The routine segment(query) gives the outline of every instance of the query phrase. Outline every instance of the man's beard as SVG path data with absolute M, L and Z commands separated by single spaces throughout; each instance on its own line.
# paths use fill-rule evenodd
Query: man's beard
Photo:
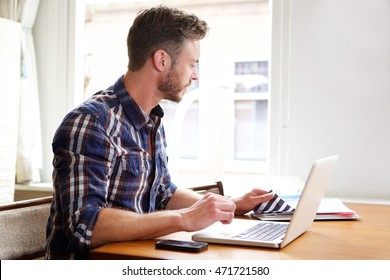
M 185 89 L 191 85 L 191 81 L 187 84 L 185 86 L 181 86 L 180 82 L 178 79 L 177 71 L 175 69 L 171 69 L 168 74 L 167 77 L 160 81 L 158 85 L 158 88 L 162 95 L 162 99 L 172 101 L 177 103 L 181 101 L 183 97 Z

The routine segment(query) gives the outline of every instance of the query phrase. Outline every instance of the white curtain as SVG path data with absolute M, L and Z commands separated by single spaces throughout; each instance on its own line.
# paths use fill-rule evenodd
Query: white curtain
M 17 151 L 16 174 L 16 180 L 18 183 L 35 182 L 40 181 L 39 169 L 42 168 L 42 151 L 41 128 L 39 102 L 37 78 L 34 43 L 33 41 L 32 30 L 40 0 L 0 0 L 0 16 L 12 20 L 20 22 L 23 30 L 21 42 L 22 53 L 21 68 L 21 88 L 20 97 L 19 120 L 18 147 Z
M 21 53 L 20 49 L 21 35 L 21 26 L 18 22 L 0 18 L 0 109 L 0 204 L 12 202 L 14 199 L 15 173 L 16 165 L 17 143 L 18 136 L 20 84 L 21 83 L 20 74 L 20 63 Z

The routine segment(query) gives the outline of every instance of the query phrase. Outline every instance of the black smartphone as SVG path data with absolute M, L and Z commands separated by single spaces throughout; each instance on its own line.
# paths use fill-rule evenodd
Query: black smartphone
M 172 240 L 169 239 L 165 240 L 160 240 L 156 241 L 155 247 L 156 249 L 171 250 L 187 252 L 201 252 L 207 249 L 208 247 L 208 243 L 202 242 L 188 241 Z

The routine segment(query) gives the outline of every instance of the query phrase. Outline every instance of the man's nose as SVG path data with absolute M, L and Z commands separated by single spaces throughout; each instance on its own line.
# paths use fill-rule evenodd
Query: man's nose
M 191 78 L 191 80 L 198 80 L 199 78 L 196 70 L 195 70 L 192 75 Z

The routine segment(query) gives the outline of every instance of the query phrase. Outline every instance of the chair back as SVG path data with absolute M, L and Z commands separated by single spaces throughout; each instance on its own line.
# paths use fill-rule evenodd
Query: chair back
M 208 192 L 212 192 L 217 194 L 224 195 L 223 185 L 221 181 L 218 181 L 214 184 L 209 185 L 194 187 L 190 188 L 190 189 L 199 193 L 204 194 Z
M 0 260 L 19 259 L 32 259 L 41 258 L 45 255 L 46 233 L 46 227 L 51 205 L 52 197 L 46 197 L 26 200 L 0 205 Z

